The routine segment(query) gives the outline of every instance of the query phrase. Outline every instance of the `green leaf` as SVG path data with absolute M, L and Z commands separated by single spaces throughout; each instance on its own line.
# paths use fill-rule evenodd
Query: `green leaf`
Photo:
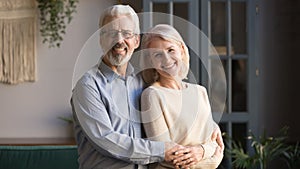
M 43 38 L 43 43 L 48 43 L 50 48 L 51 47 L 60 47 L 60 42 L 63 41 L 62 35 L 65 34 L 66 24 L 68 24 L 72 21 L 73 17 L 72 15 L 76 12 L 77 3 L 80 1 L 76 0 L 36 0 L 38 4 L 37 6 L 40 12 L 39 11 L 40 27 L 40 31 L 41 35 Z M 65 23 L 65 18 L 67 18 L 67 23 Z

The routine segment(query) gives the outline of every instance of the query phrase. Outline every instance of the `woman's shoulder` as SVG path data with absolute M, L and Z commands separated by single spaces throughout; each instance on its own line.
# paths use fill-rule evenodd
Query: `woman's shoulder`
M 150 91 L 155 92 L 156 92 L 160 90 L 161 90 L 161 86 L 156 82 L 153 83 L 145 89 L 144 88 L 144 92 L 152 92 Z
M 151 86 L 147 87 L 147 88 L 143 90 L 141 97 L 142 101 L 144 101 L 144 102 L 148 100 L 148 102 L 155 102 L 159 101 L 164 100 L 164 94 L 162 94 L 162 93 L 159 88 L 158 88 L 154 86 Z
M 158 93 L 159 88 L 155 86 L 152 85 L 144 89 L 142 93 L 143 95 L 148 94 L 146 95 L 153 94 L 158 94 L 159 92 Z
M 206 92 L 206 88 L 204 86 L 197 84 L 184 82 L 184 86 L 185 85 L 189 88 L 195 88 L 199 91 L 204 92 Z

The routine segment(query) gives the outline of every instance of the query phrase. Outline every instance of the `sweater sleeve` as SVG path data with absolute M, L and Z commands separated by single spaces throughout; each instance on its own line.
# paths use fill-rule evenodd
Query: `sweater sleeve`
M 223 153 L 215 155 L 216 150 L 218 146 L 216 140 L 211 140 L 211 136 L 209 139 L 201 144 L 202 145 L 204 149 L 204 153 L 203 160 L 202 160 L 196 165 L 197 167 L 195 168 L 213 169 L 217 168 L 221 162 L 223 158 Z M 208 108 L 209 106 L 210 108 L 210 104 L 207 92 L 205 88 L 201 86 L 200 89 L 202 96 L 204 99 L 204 101 Z M 219 127 L 215 122 L 212 117 L 211 110 L 210 111 L 209 120 L 210 125 L 211 123 L 214 129 L 220 128 Z M 219 129 L 218 131 L 220 131 Z
M 164 101 L 163 96 L 158 93 L 155 89 L 152 88 L 148 88 L 143 91 L 141 99 L 141 110 L 142 110 L 141 114 L 142 120 L 147 138 L 151 140 L 168 142 L 172 140 L 170 136 L 168 127 L 165 120 L 164 113 L 166 110 L 164 107 Z
M 198 163 L 197 164 L 194 168 L 201 169 L 216 169 L 220 164 L 223 158 L 223 152 L 222 154 L 214 155 L 208 158 L 204 159 Z
M 216 151 L 218 146 L 217 142 L 214 140 L 209 140 L 200 145 L 202 145 L 204 149 L 204 155 L 202 160 L 198 163 L 197 164 L 195 168 L 200 169 L 213 169 L 217 168 L 220 164 L 223 158 L 223 152 L 220 154 L 215 154 Z M 216 125 L 215 123 L 216 127 L 218 127 L 217 124 Z

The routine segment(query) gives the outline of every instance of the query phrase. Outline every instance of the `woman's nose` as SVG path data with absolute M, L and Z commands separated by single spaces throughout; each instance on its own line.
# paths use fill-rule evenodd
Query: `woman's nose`
M 165 51 L 164 50 L 162 58 L 165 60 L 169 60 L 170 59 L 170 55 Z

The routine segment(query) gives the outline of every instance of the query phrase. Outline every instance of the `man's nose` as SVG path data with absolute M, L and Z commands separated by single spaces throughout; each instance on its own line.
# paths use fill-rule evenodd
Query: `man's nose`
M 115 37 L 116 42 L 121 43 L 119 42 L 123 42 L 125 38 L 123 36 L 121 32 L 118 32 Z

